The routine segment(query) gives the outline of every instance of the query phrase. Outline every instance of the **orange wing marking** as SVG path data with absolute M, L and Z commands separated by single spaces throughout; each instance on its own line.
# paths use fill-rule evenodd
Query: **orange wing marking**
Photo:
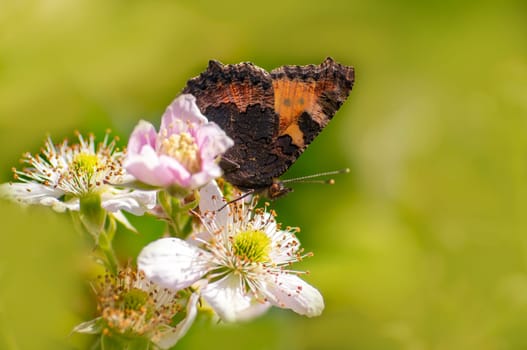
M 294 144 L 301 148 L 304 148 L 303 133 L 299 128 L 298 121 L 299 117 L 305 112 L 309 113 L 319 124 L 323 125 L 322 123 L 325 118 L 322 114 L 321 110 L 317 103 L 319 92 L 316 88 L 317 83 L 314 81 L 309 82 L 293 81 L 286 79 L 273 80 L 274 98 L 274 108 L 280 118 L 279 135 L 290 135 Z

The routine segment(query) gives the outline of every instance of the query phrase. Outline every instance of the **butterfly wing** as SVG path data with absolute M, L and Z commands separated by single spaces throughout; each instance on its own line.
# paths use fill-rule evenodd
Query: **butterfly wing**
M 188 81 L 183 93 L 190 93 L 196 97 L 198 106 L 203 114 L 211 121 L 217 123 L 236 143 L 223 156 L 224 160 L 220 164 L 224 170 L 224 177 L 232 184 L 243 189 L 262 189 L 269 186 L 278 172 L 277 168 L 286 168 L 285 164 L 292 161 L 284 158 L 275 146 L 275 142 L 279 129 L 278 115 L 274 110 L 274 104 L 272 79 L 268 72 L 250 63 L 243 63 L 231 65 L 224 65 L 216 61 L 211 61 L 206 71 L 195 78 Z
M 283 66 L 270 72 L 273 79 L 274 101 L 274 109 L 278 113 L 280 122 L 278 138 L 288 138 L 288 145 L 296 159 L 324 128 L 347 98 L 354 82 L 354 68 L 336 63 L 332 58 L 327 58 L 321 65 L 294 66 Z

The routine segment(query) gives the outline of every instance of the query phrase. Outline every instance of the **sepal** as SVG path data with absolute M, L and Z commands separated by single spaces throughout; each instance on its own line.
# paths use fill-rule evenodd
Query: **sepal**
M 92 320 L 84 322 L 78 325 L 73 328 L 72 333 L 94 334 L 98 334 L 101 333 L 104 326 L 104 322 L 101 316 Z

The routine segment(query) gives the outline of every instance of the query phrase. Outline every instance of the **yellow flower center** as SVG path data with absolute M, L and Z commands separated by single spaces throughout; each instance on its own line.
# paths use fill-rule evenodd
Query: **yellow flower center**
M 198 147 L 193 137 L 187 132 L 183 132 L 179 134 L 174 134 L 162 141 L 160 148 L 160 152 L 176 159 L 191 173 L 195 173 L 199 171 L 201 167 L 201 160 Z
M 96 172 L 99 165 L 99 159 L 97 155 L 91 154 L 80 153 L 75 156 L 71 165 L 71 168 L 75 171 L 77 175 L 84 176 L 91 178 Z
M 128 291 L 122 296 L 121 305 L 123 309 L 127 310 L 131 310 L 138 311 L 142 308 L 146 306 L 149 299 L 148 293 L 139 289 L 134 288 Z
M 271 240 L 263 231 L 257 230 L 249 230 L 238 233 L 234 238 L 233 243 L 233 250 L 235 255 L 242 259 L 251 261 L 252 262 L 264 262 L 269 261 L 269 255 L 271 248 Z

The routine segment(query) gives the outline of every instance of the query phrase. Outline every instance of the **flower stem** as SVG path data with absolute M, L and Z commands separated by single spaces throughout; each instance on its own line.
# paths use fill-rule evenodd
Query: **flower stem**
M 105 259 L 104 260 L 106 267 L 112 274 L 117 275 L 118 270 L 119 266 L 118 261 L 112 246 L 111 242 L 108 237 L 106 233 L 101 233 L 99 236 L 99 248 L 103 254 Z
M 172 235 L 179 238 L 183 238 L 181 226 L 179 222 L 179 215 L 175 214 L 171 219 L 170 224 L 171 231 L 170 229 Z

